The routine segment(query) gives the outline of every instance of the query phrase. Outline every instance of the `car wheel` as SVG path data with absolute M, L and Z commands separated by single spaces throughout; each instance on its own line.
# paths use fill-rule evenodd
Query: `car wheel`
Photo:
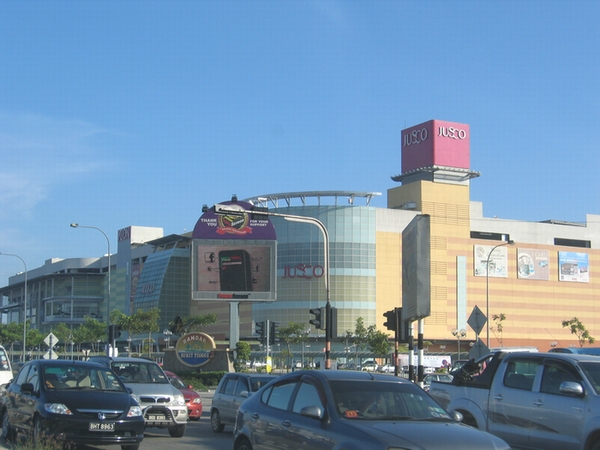
M 121 446 L 121 450 L 139 450 L 140 444 L 133 444 L 129 445 L 123 445 Z
M 236 442 L 234 446 L 234 450 L 252 450 L 252 446 L 250 442 L 247 438 L 241 438 Z
M 171 437 L 173 437 L 180 438 L 184 436 L 186 428 L 186 425 L 176 425 L 178 426 L 169 427 L 168 430 Z
M 214 409 L 211 413 L 211 419 L 210 417 L 211 426 L 212 430 L 216 433 L 222 433 L 224 429 L 224 424 L 222 424 L 220 420 L 220 416 L 218 410 Z
M 8 412 L 5 410 L 2 415 L 2 429 L 0 437 L 2 441 L 7 442 L 8 442 L 12 441 L 15 435 L 14 431 L 10 425 L 8 417 Z

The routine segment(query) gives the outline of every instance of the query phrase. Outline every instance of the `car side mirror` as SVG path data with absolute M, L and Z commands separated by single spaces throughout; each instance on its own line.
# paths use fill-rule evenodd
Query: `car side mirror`
M 240 396 L 245 398 L 249 397 L 249 392 L 246 390 L 244 390 L 240 392 Z
M 460 412 L 456 411 L 452 411 L 450 414 L 453 419 L 458 422 L 462 422 L 464 420 L 464 416 Z
M 562 394 L 578 397 L 579 396 L 583 396 L 584 393 L 582 385 L 580 383 L 571 381 L 565 381 L 560 384 L 559 391 Z
M 33 394 L 34 390 L 34 387 L 32 383 L 23 383 L 21 386 L 21 392 L 25 394 Z
M 312 405 L 313 406 L 308 406 L 304 407 L 300 410 L 300 414 L 307 417 L 312 418 L 319 420 L 323 419 L 323 411 L 321 407 L 320 406 Z
M 187 388 L 193 390 L 194 389 L 193 385 L 189 384 L 188 386 L 187 384 Z

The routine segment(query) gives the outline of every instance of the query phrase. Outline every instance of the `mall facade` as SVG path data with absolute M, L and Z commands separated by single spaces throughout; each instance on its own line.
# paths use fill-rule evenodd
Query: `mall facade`
M 456 352 L 459 337 L 466 347 L 478 337 L 472 327 L 475 309 L 491 317 L 486 325 L 479 324 L 479 338 L 490 346 L 533 346 L 545 351 L 552 347 L 578 346 L 578 339 L 560 323 L 577 316 L 593 336 L 600 337 L 600 308 L 595 304 L 600 292 L 600 279 L 594 269 L 600 267 L 600 215 L 587 214 L 585 224 L 551 220 L 533 222 L 483 216 L 483 203 L 470 200 L 470 185 L 480 174 L 470 168 L 469 125 L 433 120 L 401 131 L 402 173 L 392 176 L 385 209 L 371 206 L 371 201 L 379 192 L 313 191 L 271 194 L 246 197 L 243 201 L 279 214 L 269 218 L 276 232 L 276 300 L 261 302 L 239 300 L 239 340 L 254 340 L 255 323 L 268 319 L 284 327 L 290 322 L 304 323 L 315 348 L 322 348 L 324 332 L 309 325 L 310 309 L 326 305 L 324 239 L 318 227 L 285 220 L 284 215 L 314 217 L 326 227 L 329 237 L 329 297 L 338 314 L 336 348 L 346 348 L 343 336 L 354 331 L 358 318 L 384 332 L 384 313 L 411 301 L 403 287 L 403 271 L 407 271 L 404 233 L 415 217 L 428 217 L 428 268 L 419 267 L 419 280 L 428 280 L 424 290 L 429 311 L 422 323 L 428 352 Z M 130 226 L 117 231 L 117 254 L 95 258 L 49 259 L 43 266 L 11 277 L 8 286 L 0 288 L 2 323 L 23 321 L 24 284 L 27 279 L 27 319 L 44 333 L 60 322 L 77 327 L 87 315 L 105 321 L 108 307 L 130 313 L 155 307 L 161 309 L 160 330 L 167 329 L 173 318 L 216 313 L 218 322 L 203 329 L 223 346 L 228 346 L 231 312 L 229 300 L 192 300 L 192 249 L 195 243 L 192 233 L 165 236 L 161 228 Z M 495 314 L 504 316 L 501 327 L 491 319 Z M 160 342 L 165 338 L 159 332 L 155 339 Z

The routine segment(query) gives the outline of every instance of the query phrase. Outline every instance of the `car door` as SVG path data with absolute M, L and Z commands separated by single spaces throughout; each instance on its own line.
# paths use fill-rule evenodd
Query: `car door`
M 533 398 L 535 427 L 531 429 L 531 446 L 546 450 L 567 450 L 583 448 L 583 438 L 582 434 L 585 418 L 585 396 L 569 394 L 560 388 L 563 382 L 575 382 L 583 386 L 583 380 L 573 366 L 566 362 L 552 359 L 545 359 L 541 368 L 541 380 L 538 392 L 534 392 Z
M 493 381 L 490 391 L 488 410 L 488 431 L 506 441 L 513 447 L 525 447 L 529 445 L 534 410 L 533 399 L 533 386 L 537 370 L 541 362 L 540 358 L 521 357 L 517 358 L 510 358 L 504 361 L 499 368 L 496 377 L 502 377 Z
M 237 375 L 226 375 L 226 378 L 218 392 L 216 392 L 213 401 L 213 406 L 218 408 L 221 421 L 224 423 L 230 424 L 234 423 L 239 403 L 235 398 L 237 384 L 240 377 Z
M 4 402 L 7 408 L 7 412 L 9 421 L 14 428 L 23 428 L 23 416 L 20 410 L 22 402 L 21 384 L 25 382 L 31 365 L 27 365 L 22 367 L 15 380 L 8 388 L 8 390 L 5 394 Z
M 36 410 L 37 402 L 39 398 L 40 387 L 39 382 L 40 381 L 38 368 L 35 364 L 30 366 L 30 368 L 19 387 L 19 393 L 16 398 L 16 420 L 14 424 L 17 427 L 27 431 L 31 430 L 33 425 L 33 417 Z M 33 392 L 29 393 L 23 392 L 21 388 L 26 383 L 30 383 L 33 387 Z

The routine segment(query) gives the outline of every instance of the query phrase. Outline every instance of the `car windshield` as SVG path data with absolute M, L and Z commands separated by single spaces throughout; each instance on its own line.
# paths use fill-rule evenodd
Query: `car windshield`
M 583 362 L 579 364 L 579 365 L 593 387 L 596 394 L 600 394 L 600 363 L 594 362 Z
M 86 389 L 120 391 L 124 391 L 124 387 L 118 380 L 114 373 L 110 370 L 105 368 L 93 368 L 75 365 L 46 365 L 43 369 L 43 382 L 47 390 L 72 390 L 77 389 L 82 390 Z
M 164 373 L 157 364 L 150 362 L 143 362 L 131 361 L 123 362 L 117 361 L 112 363 L 112 368 L 122 381 L 126 383 L 149 383 L 168 384 L 169 381 Z
M 452 420 L 449 414 L 423 391 L 415 385 L 395 382 L 379 381 L 329 381 L 339 415 L 348 419 L 359 420 Z
M 179 378 L 175 376 L 171 376 L 169 379 L 172 385 L 178 389 L 186 389 L 187 387 L 180 378 Z

